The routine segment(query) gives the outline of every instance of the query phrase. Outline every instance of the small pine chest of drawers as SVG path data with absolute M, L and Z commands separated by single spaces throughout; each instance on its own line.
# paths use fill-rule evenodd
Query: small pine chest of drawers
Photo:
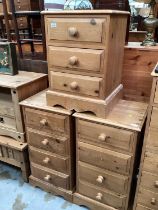
M 76 177 L 77 187 L 76 192 L 74 195 L 74 203 L 86 206 L 92 210 L 100 209 L 101 210 L 127 210 L 130 204 L 129 204 L 132 199 L 130 195 L 133 183 L 133 179 L 136 175 L 136 171 L 137 165 L 135 161 L 139 159 L 137 152 L 140 144 L 142 143 L 141 132 L 146 117 L 147 109 L 147 105 L 143 103 L 120 100 L 109 114 L 106 119 L 97 118 L 96 116 L 78 113 L 74 113 L 74 117 L 76 118 L 76 126 L 77 154 L 76 158 L 77 170 L 77 179 Z
M 113 100 L 115 96 L 120 97 L 120 92 L 122 92 L 122 87 L 121 83 L 123 59 L 126 28 L 127 18 L 130 13 L 123 11 L 101 10 L 83 11 L 45 11 L 41 13 L 45 15 L 45 24 L 48 62 L 49 80 L 50 85 L 49 90 L 47 93 L 47 104 L 51 106 L 60 105 L 66 109 L 78 111 L 89 111 L 94 112 L 97 116 L 105 118 L 105 109 L 109 101 Z M 110 100 L 106 101 L 104 100 L 110 96 Z
M 142 155 L 141 162 L 139 177 L 136 196 L 135 199 L 135 204 L 134 209 L 137 210 L 157 210 L 158 208 L 158 74 L 155 73 L 155 68 L 152 74 L 153 78 L 153 82 L 151 94 L 150 103 L 148 114 L 148 118 L 147 123 L 145 137 Z
M 44 91 L 26 100 L 21 103 L 23 110 L 25 124 L 27 137 L 27 141 L 29 146 L 29 154 L 31 169 L 31 175 L 29 178 L 30 183 L 34 185 L 34 186 L 38 186 L 49 192 L 65 197 L 68 200 L 72 201 L 72 192 L 74 191 L 75 183 L 75 146 L 75 139 L 73 133 L 74 129 L 73 127 L 74 125 L 72 117 L 72 112 L 67 111 L 61 108 L 49 107 L 46 104 L 46 91 Z

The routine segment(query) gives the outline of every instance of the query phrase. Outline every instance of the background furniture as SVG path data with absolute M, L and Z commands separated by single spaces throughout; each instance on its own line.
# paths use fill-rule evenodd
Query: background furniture
M 44 91 L 30 98 L 25 101 L 21 102 L 23 109 L 24 118 L 27 137 L 27 141 L 29 146 L 29 155 L 31 167 L 31 175 L 29 178 L 30 183 L 43 189 L 54 194 L 60 195 L 64 197 L 68 200 L 72 202 L 72 194 L 74 190 L 75 186 L 75 148 L 74 127 L 74 123 L 71 111 L 67 111 L 61 108 L 56 108 L 50 107 L 46 105 L 46 91 Z
M 138 184 L 137 188 L 137 192 L 135 200 L 135 204 L 134 209 L 139 210 L 147 210 L 145 209 L 157 210 L 158 208 L 158 140 L 157 142 L 158 134 L 158 74 L 156 73 L 155 72 L 155 68 L 152 73 L 153 79 L 153 84 L 151 94 L 149 109 L 148 114 L 148 119 L 146 129 L 145 137 L 142 155 L 141 164 L 140 168 Z
M 23 173 L 24 180 L 27 181 L 29 173 L 29 168 L 27 151 L 27 147 L 25 136 L 25 132 L 23 126 L 23 122 L 19 102 L 36 93 L 46 88 L 47 88 L 47 75 L 30 72 L 24 72 L 20 71 L 17 75 L 13 76 L 9 75 L 0 75 L 0 146 L 1 150 L 0 155 L 0 160 L 4 162 L 9 163 L 18 167 L 20 167 Z

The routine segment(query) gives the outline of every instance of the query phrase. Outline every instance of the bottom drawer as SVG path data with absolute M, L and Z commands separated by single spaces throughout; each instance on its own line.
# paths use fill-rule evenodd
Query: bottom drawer
M 142 205 L 147 206 L 147 207 L 152 209 L 154 210 L 158 210 L 158 193 L 154 193 L 151 191 L 146 190 L 142 188 L 140 188 L 138 195 L 138 203 L 140 203 Z
M 41 180 L 54 185 L 54 186 L 63 188 L 69 190 L 69 176 L 56 171 L 51 170 L 47 168 L 43 167 L 33 163 L 31 163 L 31 172 L 33 176 L 40 179 Z
M 117 209 L 121 210 L 125 209 L 126 201 L 126 196 L 119 196 L 109 191 L 103 190 L 103 189 L 87 183 L 88 182 L 79 181 L 78 189 L 79 193 L 102 203 L 113 207 Z

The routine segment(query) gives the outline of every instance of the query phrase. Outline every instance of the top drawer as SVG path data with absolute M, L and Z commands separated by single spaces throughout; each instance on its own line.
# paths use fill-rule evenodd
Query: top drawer
M 48 41 L 52 41 L 56 40 L 61 41 L 69 41 L 86 42 L 90 42 L 101 43 L 103 40 L 103 31 L 104 31 L 103 27 L 105 26 L 106 20 L 106 19 L 85 18 L 84 18 L 47 18 L 46 21 L 48 37 Z
M 66 133 L 68 133 L 69 127 L 69 117 L 67 116 L 50 113 L 37 110 L 26 108 L 25 110 L 25 114 L 26 126 L 32 128 L 37 129 L 39 130 L 47 133 L 47 132 L 51 133 L 55 131 Z
M 123 151 L 122 150 L 129 152 L 133 152 L 136 144 L 136 139 L 134 133 L 130 131 L 123 130 L 116 128 L 111 127 L 103 125 L 85 121 L 81 120 L 78 120 L 77 123 L 77 137 L 78 137 L 80 141 L 92 144 L 97 146 L 110 148 L 111 149 L 119 150 Z

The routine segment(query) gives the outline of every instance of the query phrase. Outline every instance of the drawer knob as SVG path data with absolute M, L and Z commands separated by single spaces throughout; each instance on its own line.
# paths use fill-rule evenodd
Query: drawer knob
M 41 143 L 45 146 L 49 144 L 49 143 L 48 139 L 44 139 Z
M 46 157 L 43 161 L 43 163 L 48 164 L 50 162 L 50 158 Z
M 75 27 L 70 27 L 68 30 L 70 36 L 73 37 L 77 36 L 78 31 L 77 30 Z
M 101 201 L 103 196 L 102 193 L 98 193 L 96 197 L 97 200 Z
M 102 182 L 103 184 L 104 177 L 100 175 L 99 175 L 97 179 L 96 180 L 97 182 L 101 184 Z
M 154 198 L 151 199 L 151 204 L 154 205 L 156 205 L 156 199 Z
M 70 84 L 70 88 L 73 90 L 77 90 L 78 86 L 77 82 L 73 81 L 75 82 L 73 82 Z
M 44 126 L 48 125 L 48 123 L 46 119 L 42 119 L 40 122 L 41 125 Z
M 69 58 L 69 64 L 72 65 L 72 66 L 77 64 L 78 60 L 79 59 L 75 56 L 73 56 Z
M 48 182 L 49 181 L 51 180 L 51 176 L 50 175 L 46 175 L 44 178 L 44 180 Z
M 105 142 L 108 136 L 106 134 L 102 133 L 103 134 L 100 134 L 98 138 L 99 140 L 104 142 L 104 140 Z
M 158 181 L 155 181 L 155 187 L 158 188 Z

